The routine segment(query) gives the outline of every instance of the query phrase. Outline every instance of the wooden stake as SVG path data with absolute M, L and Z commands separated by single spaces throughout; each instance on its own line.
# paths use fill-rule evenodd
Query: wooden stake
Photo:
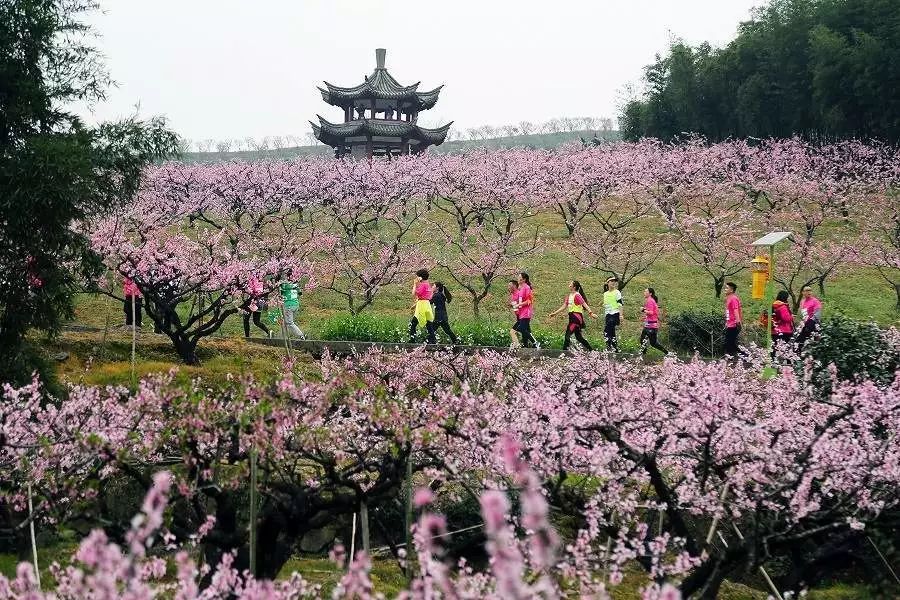
M 38 560 L 38 556 L 36 544 L 36 537 L 35 532 L 33 511 L 32 490 L 30 482 L 27 485 L 28 497 L 29 523 L 34 568 L 37 586 L 39 591 L 41 590 L 40 574 Z
M 131 359 L 131 376 L 132 386 L 136 386 L 136 374 L 135 370 L 136 356 L 136 296 L 132 294 L 131 299 L 132 336 Z
M 867 539 L 872 546 L 891 574 L 896 582 L 900 585 L 900 578 L 882 553 L 871 538 L 870 536 L 866 536 Z
M 784 600 L 784 599 L 765 569 L 761 564 L 758 568 L 761 574 L 769 586 L 777 600 Z M 743 541 L 744 537 L 736 524 L 732 522 L 732 526 L 739 539 Z
M 706 540 L 707 547 L 711 542 L 715 533 L 717 527 L 720 520 L 720 517 L 717 513 L 714 517 L 707 535 Z M 720 494 L 719 503 L 722 504 L 724 503 L 726 496 L 728 492 L 730 482 L 726 482 Z
M 360 510 L 360 524 L 362 540 L 362 547 L 364 551 L 368 555 L 370 551 L 369 523 L 367 502 L 365 500 L 361 503 Z
M 250 573 L 256 577 L 257 555 L 257 454 L 255 448 L 250 450 L 250 515 L 249 547 Z
M 413 519 L 413 493 L 412 470 L 412 452 L 407 458 L 406 473 L 406 478 L 408 490 L 406 501 L 405 522 L 405 539 L 406 559 L 405 568 L 407 579 L 411 581 L 412 577 L 412 555 L 413 549 L 411 528 Z
M 356 531 L 357 513 L 354 513 L 352 517 L 351 538 L 351 544 L 349 558 L 349 564 L 352 564 L 354 559 L 355 549 Z

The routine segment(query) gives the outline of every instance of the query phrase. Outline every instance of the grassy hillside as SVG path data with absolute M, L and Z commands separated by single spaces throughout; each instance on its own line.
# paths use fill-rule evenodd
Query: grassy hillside
M 599 305 L 605 274 L 582 267 L 570 252 L 562 250 L 568 237 L 559 217 L 548 212 L 537 217 L 541 236 L 545 241 L 545 249 L 516 265 L 516 270 L 529 271 L 534 285 L 536 308 L 533 324 L 536 330 L 561 334 L 565 326 L 564 315 L 550 320 L 546 315 L 561 304 L 570 280 L 574 278 L 581 280 L 592 304 Z M 676 252 L 669 252 L 644 273 L 628 284 L 624 291 L 625 309 L 624 338 L 634 346 L 642 328 L 639 311 L 644 287 L 653 286 L 659 296 L 663 314 L 661 339 L 665 345 L 667 338 L 666 316 L 693 308 L 721 310 L 723 300 L 715 298 L 711 281 L 707 275 Z M 827 281 L 823 299 L 825 316 L 841 313 L 858 320 L 874 320 L 885 326 L 900 323 L 893 291 L 875 272 L 864 269 L 854 269 L 839 274 Z M 346 302 L 335 293 L 325 290 L 313 290 L 302 297 L 298 324 L 309 336 L 317 336 L 328 318 L 347 313 Z M 403 281 L 384 288 L 365 313 L 395 319 L 398 327 L 404 327 L 410 318 L 409 281 Z M 85 295 L 77 302 L 76 321 L 104 328 L 107 322 L 117 325 L 123 322 L 122 306 L 106 298 Z M 496 281 L 489 296 L 481 303 L 482 326 L 508 329 L 513 320 L 507 305 L 506 276 Z M 423 265 L 432 269 L 432 280 L 445 282 L 455 296 L 449 309 L 451 323 L 472 322 L 474 318 L 471 299 L 465 290 L 453 282 L 446 271 L 436 267 L 433 258 Z M 746 324 L 752 324 L 766 308 L 766 302 L 750 300 L 750 272 L 746 271 L 735 277 L 744 304 Z M 237 315 L 229 318 L 216 337 L 242 336 L 242 321 Z M 595 345 L 602 347 L 602 322 L 591 321 L 585 335 Z M 435 257 L 444 250 L 436 241 L 421 249 Z M 429 235 L 426 229 L 417 232 L 427 240 Z M 251 335 L 260 335 L 260 331 L 252 328 Z
M 497 149 L 515 147 L 528 147 L 546 149 L 554 148 L 567 143 L 578 142 L 582 139 L 589 140 L 596 136 L 602 139 L 615 140 L 620 139 L 619 132 L 577 131 L 494 138 L 485 140 L 454 140 L 432 147 L 432 151 L 439 153 L 452 153 L 478 148 Z M 234 160 L 249 161 L 265 159 L 286 159 L 304 156 L 330 156 L 334 153 L 330 147 L 320 144 L 313 146 L 302 146 L 278 149 L 226 152 L 185 153 L 181 158 L 184 162 L 214 162 L 226 160 Z

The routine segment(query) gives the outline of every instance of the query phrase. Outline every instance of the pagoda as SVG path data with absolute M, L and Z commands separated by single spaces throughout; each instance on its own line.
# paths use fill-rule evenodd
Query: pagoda
M 327 104 L 340 107 L 344 113 L 344 123 L 331 123 L 318 114 L 319 124 L 311 122 L 316 139 L 334 148 L 336 157 L 351 156 L 397 156 L 420 153 L 430 146 L 443 143 L 452 122 L 435 129 L 418 126 L 417 121 L 419 112 L 433 107 L 437 102 L 441 86 L 430 91 L 420 92 L 418 88 L 419 83 L 407 86 L 400 85 L 385 67 L 386 49 L 376 49 L 376 68 L 362 83 L 354 87 L 339 87 L 324 81 L 326 88 L 318 87 Z

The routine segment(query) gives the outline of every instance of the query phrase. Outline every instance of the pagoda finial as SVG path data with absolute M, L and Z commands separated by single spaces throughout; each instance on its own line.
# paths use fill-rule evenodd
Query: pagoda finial
M 376 48 L 376 69 L 384 69 L 385 65 L 386 49 L 382 48 Z

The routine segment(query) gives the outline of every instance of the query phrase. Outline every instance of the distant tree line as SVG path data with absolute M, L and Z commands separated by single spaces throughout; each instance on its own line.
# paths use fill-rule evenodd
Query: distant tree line
M 448 132 L 448 141 L 457 140 L 484 140 L 502 137 L 511 137 L 535 134 L 545 134 L 582 131 L 598 131 L 608 132 L 614 129 L 615 123 L 612 118 L 592 117 L 560 117 L 537 123 L 525 120 L 518 123 L 498 126 L 486 125 L 468 128 L 464 130 L 452 129 Z
M 897 142 L 900 137 L 900 39 L 900 4 L 895 0 L 773 0 L 766 6 L 755 10 L 752 19 L 740 25 L 737 37 L 723 49 L 714 49 L 707 43 L 694 47 L 679 41 L 672 43 L 667 56 L 660 56 L 645 69 L 646 91 L 641 99 L 632 100 L 623 107 L 619 120 L 623 137 L 629 141 L 648 136 L 669 140 L 686 132 L 699 133 L 715 141 L 730 137 L 801 135 L 812 139 L 862 137 Z
M 590 131 L 607 133 L 613 131 L 616 122 L 611 118 L 593 117 L 560 117 L 541 122 L 535 122 L 524 120 L 518 123 L 498 126 L 486 125 L 468 128 L 464 130 L 453 128 L 448 131 L 446 141 L 461 140 L 477 141 L 503 137 L 511 137 L 535 134 L 576 132 L 577 131 Z M 181 139 L 181 152 L 214 152 L 261 151 L 320 144 L 311 131 L 301 136 L 295 135 L 233 138 L 192 140 L 188 139 Z

